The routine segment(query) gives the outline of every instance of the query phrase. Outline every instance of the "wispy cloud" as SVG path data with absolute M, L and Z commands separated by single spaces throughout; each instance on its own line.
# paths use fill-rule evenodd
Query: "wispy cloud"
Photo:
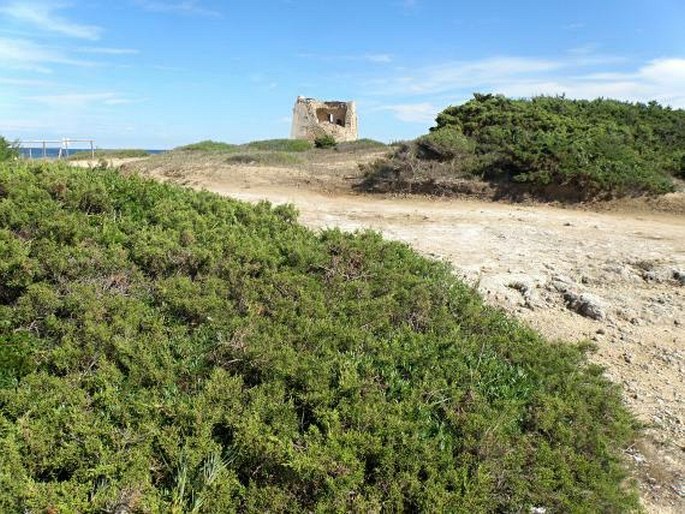
M 63 64 L 77 66 L 92 66 L 96 63 L 71 58 L 62 51 L 38 44 L 32 41 L 24 39 L 18 39 L 0 38 L 0 66 L 12 69 L 25 70 L 42 73 L 51 73 L 50 64 Z
M 450 62 L 414 69 L 396 69 L 394 74 L 386 73 L 365 83 L 368 98 L 382 99 L 382 105 L 374 109 L 392 112 L 397 120 L 408 122 L 431 122 L 439 109 L 435 106 L 442 106 L 469 98 L 474 91 L 499 93 L 514 97 L 529 97 L 537 95 L 565 95 L 571 98 L 587 98 L 607 97 L 630 101 L 645 101 L 654 100 L 678 108 L 685 108 L 685 58 L 678 57 L 662 58 L 628 66 L 626 59 L 592 54 L 592 48 L 588 47 L 551 59 L 520 57 L 496 57 L 470 61 Z
M 661 58 L 644 63 L 632 71 L 591 73 L 546 78 L 542 77 L 534 77 L 509 84 L 499 84 L 492 89 L 507 95 L 527 97 L 538 94 L 554 95 L 563 94 L 573 98 L 588 98 L 607 97 L 630 101 L 644 101 L 655 100 L 679 108 L 685 108 L 685 58 Z
M 188 71 L 184 68 L 175 66 L 161 65 L 153 65 L 152 68 L 159 71 L 177 73 L 182 72 L 186 72 Z
M 663 58 L 654 60 L 639 70 L 639 76 L 648 80 L 653 83 L 672 85 L 681 89 L 685 88 L 685 58 Z
M 24 100 L 41 103 L 51 107 L 61 108 L 70 107 L 83 107 L 90 104 L 117 105 L 134 103 L 135 100 L 127 98 L 118 93 L 112 92 L 103 92 L 99 93 L 72 93 L 48 95 L 36 95 L 23 97 Z
M 206 7 L 196 0 L 167 1 L 157 0 L 135 0 L 135 3 L 144 9 L 152 12 L 171 13 L 195 15 L 218 17 L 222 16 L 222 12 Z
M 119 48 L 97 47 L 85 47 L 79 49 L 80 52 L 92 54 L 111 55 L 135 55 L 140 53 L 140 51 L 136 49 L 126 48 Z
M 11 2 L 4 6 L 0 7 L 0 13 L 23 24 L 31 25 L 34 29 L 61 34 L 70 37 L 91 40 L 99 40 L 102 31 L 101 27 L 74 22 L 60 15 L 59 11 L 64 9 L 64 5 L 48 2 L 36 2 L 30 1 Z
M 361 58 L 370 62 L 381 63 L 388 63 L 392 62 L 392 56 L 388 54 L 366 54 Z
M 35 119 L 31 120 L 21 119 L 3 120 L 3 129 L 7 131 L 17 132 L 40 133 L 47 129 L 52 130 L 56 122 L 42 118 L 40 119 Z M 22 140 L 27 138 L 18 138 Z
M 388 111 L 394 113 L 395 117 L 401 121 L 415 123 L 425 123 L 432 122 L 435 118 L 440 109 L 431 103 L 427 102 L 423 102 L 419 103 L 414 103 L 396 104 L 377 107 L 375 110 Z
M 7 78 L 0 78 L 0 84 L 12 86 L 25 87 L 33 87 L 37 88 L 50 87 L 54 85 L 54 83 L 50 81 L 42 80 L 23 79 Z
M 494 57 L 486 59 L 473 61 L 459 61 L 440 64 L 414 70 L 410 73 L 404 73 L 395 77 L 385 77 L 371 81 L 370 85 L 379 94 L 398 95 L 403 94 L 412 95 L 441 93 L 463 87 L 476 87 L 488 84 L 499 83 L 535 73 L 549 72 L 560 69 L 564 66 L 563 62 L 553 60 L 515 57 Z
M 391 63 L 393 59 L 392 55 L 387 53 L 373 53 L 351 54 L 330 54 L 310 53 L 306 52 L 297 54 L 297 57 L 306 59 L 329 62 L 349 62 L 354 61 L 376 63 L 384 64 L 385 63 Z

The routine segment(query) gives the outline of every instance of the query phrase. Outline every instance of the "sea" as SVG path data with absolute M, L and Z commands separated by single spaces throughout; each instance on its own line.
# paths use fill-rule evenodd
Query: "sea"
M 19 149 L 21 157 L 30 158 L 43 158 L 43 151 L 42 147 L 34 147 L 30 148 L 22 147 Z M 49 147 L 45 149 L 45 158 L 50 159 L 57 159 L 59 156 L 60 149 L 55 147 Z M 89 152 L 90 148 L 69 148 L 69 155 L 82 152 Z M 151 149 L 145 151 L 153 155 L 159 154 L 169 151 L 167 150 Z M 108 149 L 101 149 L 99 148 L 95 151 L 108 151 Z M 64 156 L 64 150 L 63 152 L 63 158 Z

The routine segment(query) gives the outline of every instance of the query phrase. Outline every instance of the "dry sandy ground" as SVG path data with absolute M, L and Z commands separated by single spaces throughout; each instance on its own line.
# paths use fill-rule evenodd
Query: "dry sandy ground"
M 76 167 L 89 168 L 94 168 L 102 165 L 101 161 L 105 161 L 109 167 L 119 167 L 123 165 L 126 165 L 147 159 L 146 157 L 131 157 L 127 158 L 116 158 L 94 159 L 73 160 L 68 162 L 69 164 Z
M 643 439 L 633 447 L 624 449 L 628 460 L 633 465 L 647 510 L 654 513 L 685 512 L 685 216 L 641 211 L 602 212 L 537 205 L 517 205 L 460 199 L 398 198 L 351 194 L 348 179 L 359 174 L 356 161 L 374 159 L 377 155 L 342 156 L 293 169 L 190 161 L 180 165 L 171 158 L 137 163 L 133 168 L 156 177 L 249 201 L 267 199 L 274 203 L 292 202 L 299 208 L 301 222 L 313 228 L 334 227 L 350 230 L 371 228 L 382 232 L 386 237 L 406 242 L 422 253 L 451 262 L 456 272 L 480 290 L 486 300 L 508 310 L 549 337 L 566 340 L 593 340 L 598 347 L 591 360 L 606 366 L 608 376 L 625 388 L 627 404 L 647 426 Z

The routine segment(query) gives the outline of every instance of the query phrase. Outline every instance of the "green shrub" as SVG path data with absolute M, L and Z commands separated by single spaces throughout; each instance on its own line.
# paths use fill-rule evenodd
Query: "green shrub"
M 251 150 L 266 151 L 291 152 L 303 152 L 312 149 L 312 143 L 306 140 L 296 139 L 273 139 L 271 140 L 255 141 L 242 145 L 246 148 Z
M 0 136 L 0 162 L 9 160 L 17 158 L 19 155 L 19 151 L 17 143 L 11 143 L 4 138 L 5 137 Z
M 291 166 L 303 163 L 301 158 L 293 152 L 277 151 L 253 151 L 241 152 L 230 155 L 226 158 L 226 162 L 232 164 L 262 165 L 283 166 Z
M 627 512 L 638 509 L 637 493 L 625 483 L 621 455 L 634 436 L 634 422 L 622 404 L 619 390 L 585 359 L 585 347 L 548 342 L 522 324 L 489 307 L 444 264 L 421 257 L 404 244 L 385 241 L 374 232 L 310 231 L 296 223 L 292 206 L 252 205 L 104 170 L 85 170 L 19 161 L 0 166 L 0 512 L 313 512 L 381 511 L 486 512 L 527 512 L 538 506 L 553 512 Z
M 176 148 L 176 150 L 189 151 L 209 151 L 213 152 L 222 151 L 233 151 L 237 149 L 238 145 L 231 144 L 222 142 L 218 142 L 210 140 L 206 140 L 195 143 L 183 146 Z
M 552 184 L 586 190 L 589 196 L 603 192 L 621 194 L 669 192 L 674 188 L 668 174 L 679 168 L 678 157 L 685 148 L 685 112 L 664 108 L 653 102 L 649 104 L 633 104 L 611 100 L 571 100 L 561 97 L 536 97 L 530 100 L 512 100 L 502 96 L 475 94 L 474 99 L 462 105 L 448 108 L 437 116 L 437 132 L 451 128 L 472 140 L 477 154 L 482 155 L 480 173 L 486 179 L 530 184 L 532 188 Z
M 337 144 L 335 139 L 332 135 L 326 134 L 317 137 L 314 142 L 314 147 L 321 149 L 334 148 Z
M 354 141 L 342 142 L 338 143 L 336 147 L 338 151 L 343 152 L 349 152 L 371 150 L 381 150 L 388 147 L 385 143 L 371 139 L 364 138 Z
M 471 175 L 490 182 L 502 192 L 508 190 L 515 195 L 524 191 L 547 198 L 579 200 L 616 196 L 665 193 L 674 190 L 673 177 L 685 176 L 685 111 L 663 107 L 655 102 L 634 104 L 612 100 L 570 100 L 563 97 L 536 97 L 529 100 L 513 100 L 499 95 L 475 94 L 473 99 L 461 105 L 447 108 L 438 115 L 435 127 L 427 134 L 410 143 L 398 144 L 393 156 L 370 171 L 362 187 L 373 189 L 381 182 L 394 191 L 448 184 L 450 175 L 457 190 L 459 179 Z
M 313 144 L 308 141 L 295 139 L 273 139 L 269 140 L 256 141 L 240 145 L 218 142 L 209 140 L 179 147 L 175 150 L 196 151 L 244 151 L 260 151 L 264 152 L 268 151 L 283 152 L 303 152 L 311 149 Z
M 419 157 L 427 159 L 446 160 L 454 159 L 458 157 L 463 157 L 474 154 L 475 146 L 473 141 L 465 136 L 461 131 L 453 127 L 445 126 L 432 131 L 428 134 L 421 137 L 416 140 L 416 144 L 419 150 Z

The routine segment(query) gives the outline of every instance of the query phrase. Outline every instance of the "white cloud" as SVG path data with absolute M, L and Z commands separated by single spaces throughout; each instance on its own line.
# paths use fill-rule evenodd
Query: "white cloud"
M 647 101 L 654 100 L 679 108 L 685 108 L 685 59 L 675 58 L 654 59 L 632 71 L 622 72 L 604 72 L 575 75 L 568 77 L 557 77 L 551 80 L 535 79 L 526 80 L 494 86 L 492 90 L 511 96 L 527 97 L 539 94 L 553 95 L 558 94 L 565 94 L 569 97 L 590 99 L 600 97 L 612 98 L 628 101 Z
M 425 123 L 434 121 L 435 118 L 440 109 L 431 103 L 427 102 L 420 103 L 414 103 L 396 104 L 377 107 L 375 110 L 391 111 L 395 116 L 398 119 L 405 122 L 416 123 Z
M 639 73 L 642 78 L 657 84 L 666 84 L 676 86 L 681 88 L 685 87 L 685 59 L 681 58 L 663 58 L 654 60 L 649 63 L 645 66 L 641 68 Z
M 385 78 L 372 82 L 371 86 L 376 88 L 377 93 L 394 95 L 405 94 L 415 95 L 422 94 L 436 94 L 462 87 L 473 87 L 505 81 L 514 80 L 518 77 L 534 73 L 550 72 L 561 68 L 565 65 L 562 61 L 516 57 L 494 57 L 482 60 L 449 62 L 416 70 L 410 75 L 405 75 L 390 79 Z
M 40 80 L 24 79 L 0 78 L 0 84 L 12 86 L 27 87 L 49 87 L 53 85 L 53 83 L 49 81 Z
M 507 85 L 493 86 L 492 91 L 514 97 L 528 97 L 540 95 L 565 95 L 571 98 L 581 98 L 590 99 L 602 97 L 634 101 L 649 97 L 649 88 L 644 84 L 627 80 L 613 81 L 573 80 L 560 79 L 559 81 L 534 81 L 514 83 Z
M 570 98 L 592 99 L 602 97 L 644 102 L 652 100 L 678 108 L 685 108 L 685 58 L 676 57 L 660 58 L 628 67 L 625 60 L 614 56 L 593 55 L 588 47 L 586 51 L 569 53 L 557 59 L 549 59 L 522 57 L 497 57 L 471 61 L 449 62 L 413 70 L 397 69 L 394 76 L 386 75 L 366 83 L 371 96 L 392 97 L 399 100 L 383 109 L 393 112 L 400 121 L 426 121 L 438 111 L 433 105 L 445 105 L 458 99 L 467 98 L 475 91 L 499 93 L 514 97 L 529 97 L 537 95 L 565 95 Z
M 328 62 L 345 61 L 349 62 L 358 61 L 383 64 L 392 62 L 393 59 L 391 55 L 386 53 L 369 53 L 353 55 L 353 54 L 344 55 L 336 54 L 301 53 L 296 56 L 301 58 Z
M 199 1 L 195 0 L 165 1 L 159 0 L 136 0 L 136 4 L 148 11 L 166 13 L 188 14 L 217 17 L 221 16 L 220 12 L 203 6 Z
M 0 8 L 0 14 L 3 14 L 24 24 L 28 24 L 40 30 L 58 33 L 67 36 L 81 39 L 94 40 L 98 40 L 102 31 L 100 27 L 73 22 L 58 14 L 57 11 L 63 9 L 63 5 L 46 2 L 41 2 L 23 1 L 21 2 L 11 2 L 5 6 Z
M 16 132 L 40 133 L 48 128 L 52 129 L 52 123 L 45 119 L 35 119 L 33 120 L 18 119 L 14 120 L 3 120 L 3 130 L 7 131 Z
M 112 92 L 104 92 L 102 93 L 75 93 L 44 95 L 37 95 L 24 97 L 23 100 L 41 103 L 47 105 L 48 107 L 63 108 L 79 107 L 83 108 L 91 104 L 116 105 L 133 103 L 133 100 L 125 98 L 120 94 Z
M 92 54 L 113 55 L 135 55 L 140 53 L 140 51 L 136 49 L 126 48 L 119 48 L 97 47 L 87 47 L 79 49 L 80 52 Z
M 188 71 L 186 69 L 179 67 L 163 65 L 153 65 L 152 68 L 159 71 L 175 73 L 183 72 L 184 73 Z
M 50 73 L 51 70 L 48 65 L 53 64 L 64 64 L 78 66 L 94 66 L 93 62 L 72 59 L 59 50 L 53 49 L 26 39 L 16 39 L 0 38 L 0 66 L 8 68 L 32 71 L 42 73 Z
M 368 54 L 362 57 L 362 58 L 370 62 L 381 63 L 388 63 L 392 62 L 392 57 L 388 54 Z

